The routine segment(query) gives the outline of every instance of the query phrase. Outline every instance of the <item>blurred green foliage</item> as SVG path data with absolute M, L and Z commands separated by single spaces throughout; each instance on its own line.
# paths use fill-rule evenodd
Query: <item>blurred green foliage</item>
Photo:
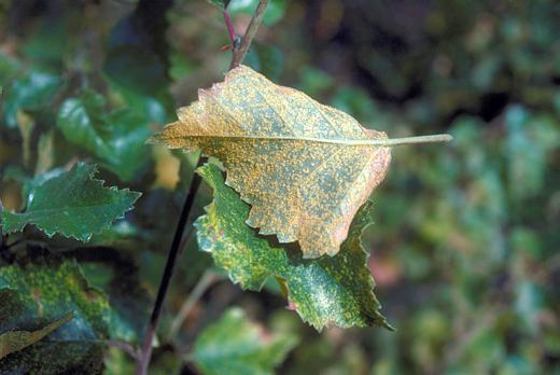
M 301 338 L 278 371 L 291 374 L 478 373 L 521 374 L 560 372 L 560 231 L 560 6 L 553 0 L 525 1 L 395 1 L 343 0 L 273 1 L 246 63 L 280 83 L 295 86 L 319 100 L 348 112 L 367 126 L 386 131 L 392 137 L 449 132 L 456 138 L 451 145 L 395 148 L 391 173 L 373 196 L 375 225 L 364 233 L 383 313 L 398 330 L 363 329 L 314 331 L 284 309 L 284 300 L 273 287 L 261 294 L 243 293 L 226 281 L 214 283 L 188 315 L 177 337 L 165 336 L 187 296 L 211 262 L 189 237 L 165 310 L 152 368 L 154 374 L 180 372 L 180 359 L 195 342 L 195 337 L 231 304 L 241 305 L 248 314 L 273 329 Z M 192 171 L 193 158 L 142 144 L 149 134 L 174 118 L 173 108 L 191 102 L 197 90 L 221 79 L 231 56 L 221 48 L 229 43 L 219 9 L 201 0 L 129 1 L 11 0 L 0 2 L 0 83 L 2 90 L 0 133 L 0 198 L 6 209 L 19 210 L 27 199 L 24 184 L 79 159 L 99 163 L 101 177 L 109 184 L 144 192 L 137 208 L 87 245 L 56 236 L 48 251 L 62 258 L 75 257 L 88 281 L 103 291 L 118 310 L 139 320 L 121 325 L 139 331 L 146 319 L 146 302 L 139 308 L 121 292 L 134 289 L 135 302 L 155 296 L 167 248 Z M 26 240 L 2 254 L 2 263 L 28 262 L 45 241 L 44 235 L 32 228 L 8 240 Z M 229 5 L 237 32 L 241 34 L 257 1 L 232 0 Z M 114 348 L 104 356 L 107 373 L 132 372 L 131 360 Z M 82 348 L 56 343 L 76 352 L 76 357 L 100 358 L 99 347 Z M 210 191 L 206 186 L 198 194 L 196 214 L 210 201 Z M 34 348 L 45 353 L 62 348 L 49 341 Z M 91 369 L 99 370 L 100 362 L 90 363 Z

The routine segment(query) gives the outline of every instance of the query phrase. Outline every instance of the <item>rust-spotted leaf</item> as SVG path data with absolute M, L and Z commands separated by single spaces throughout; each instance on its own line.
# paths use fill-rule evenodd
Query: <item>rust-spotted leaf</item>
M 335 255 L 348 234 L 350 224 L 357 211 L 366 201 L 371 192 L 385 178 L 390 162 L 390 145 L 409 143 L 410 139 L 388 139 L 385 133 L 364 128 L 348 114 L 319 103 L 298 90 L 276 85 L 260 74 L 244 65 L 227 72 L 224 83 L 215 84 L 211 89 L 199 91 L 199 101 L 178 110 L 178 121 L 167 126 L 154 140 L 162 142 L 172 148 L 199 149 L 207 155 L 216 157 L 222 161 L 227 171 L 226 183 L 240 193 L 241 198 L 252 206 L 246 223 L 255 228 L 262 234 L 275 234 L 282 243 L 298 241 L 305 258 L 313 258 L 324 254 Z M 419 137 L 412 141 L 434 141 L 443 137 Z

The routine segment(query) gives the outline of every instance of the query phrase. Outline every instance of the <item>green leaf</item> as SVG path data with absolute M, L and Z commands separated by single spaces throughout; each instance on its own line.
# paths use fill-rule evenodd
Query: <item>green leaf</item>
M 504 146 L 504 153 L 507 157 L 508 164 L 507 169 L 510 189 L 514 197 L 520 199 L 533 196 L 540 193 L 545 182 L 547 162 L 547 153 L 558 148 L 560 144 L 560 134 L 556 120 L 553 116 L 548 117 L 533 115 L 523 107 L 518 105 L 509 107 L 505 113 L 505 124 L 507 136 Z
M 9 79 L 15 76 L 20 67 L 19 61 L 8 55 L 0 51 L 0 82 L 3 82 L 0 86 L 5 88 L 4 83 L 9 81 Z
M 50 237 L 57 233 L 83 241 L 88 241 L 93 234 L 108 228 L 113 221 L 122 217 L 126 211 L 130 210 L 141 194 L 127 189 L 119 190 L 114 187 L 103 187 L 103 181 L 92 178 L 96 171 L 95 166 L 82 163 L 78 163 L 70 171 L 54 177 L 35 187 L 29 192 L 26 210 L 21 213 L 12 213 L 4 210 L 1 215 L 3 230 L 8 233 L 23 230 L 27 224 L 34 224 Z
M 145 118 L 125 109 L 114 111 L 108 114 L 105 113 L 105 101 L 102 96 L 92 91 L 84 91 L 80 98 L 69 98 L 62 105 L 58 114 L 57 125 L 68 141 L 81 147 L 95 155 L 105 167 L 115 173 L 124 181 L 130 181 L 135 175 L 138 170 L 144 166 L 148 158 L 149 152 L 145 142 L 151 133 L 151 131 Z
M 112 315 L 112 335 L 124 341 L 131 343 L 139 343 L 145 330 L 149 317 L 151 303 L 148 293 L 142 287 L 144 283 L 140 281 L 138 271 L 134 265 L 134 260 L 121 251 L 113 248 L 101 247 L 92 252 L 88 247 L 72 252 L 80 264 L 80 268 L 89 284 L 105 292 L 110 303 Z
M 17 125 L 17 111 L 24 110 L 36 111 L 47 107 L 50 102 L 63 83 L 60 77 L 48 73 L 36 72 L 31 72 L 19 79 L 14 80 L 3 89 L 5 97 L 2 108 L 5 122 L 9 128 L 15 128 Z
M 103 71 L 115 92 L 120 93 L 128 106 L 133 109 L 134 113 L 153 122 L 164 122 L 172 118 L 174 101 L 169 91 L 170 80 L 168 58 L 168 51 L 165 36 L 167 25 L 163 18 L 151 17 L 154 12 L 165 13 L 171 2 L 159 2 L 142 2 L 136 7 L 135 11 L 122 18 L 113 28 L 109 36 Z
M 247 289 L 260 290 L 266 279 L 271 276 L 282 280 L 287 289 L 290 306 L 294 307 L 304 321 L 319 329 L 332 324 L 342 327 L 380 325 L 390 328 L 384 317 L 379 313 L 380 305 L 373 292 L 374 282 L 366 263 L 367 255 L 361 245 L 360 235 L 362 231 L 371 221 L 368 212 L 370 207 L 368 203 L 357 214 L 350 229 L 348 239 L 341 245 L 341 250 L 335 257 L 326 256 L 316 259 L 303 259 L 301 252 L 272 246 L 244 223 L 249 211 L 249 206 L 241 200 L 235 191 L 225 185 L 222 174 L 216 166 L 209 164 L 198 169 L 198 172 L 214 190 L 214 201 L 206 208 L 207 214 L 197 219 L 196 224 L 199 247 L 203 250 L 211 253 L 217 265 L 228 271 L 232 281 Z
M 72 314 L 67 314 L 66 316 L 47 325 L 41 329 L 33 331 L 11 331 L 0 334 L 0 360 L 10 354 L 21 350 L 39 341 L 57 329 L 65 323 L 72 319 Z
M 17 373 L 59 373 L 67 371 L 74 373 L 88 373 L 84 369 L 99 369 L 102 364 L 102 341 L 110 337 L 112 330 L 111 312 L 108 301 L 104 294 L 88 285 L 75 261 L 60 261 L 49 258 L 41 258 L 26 264 L 5 266 L 0 269 L 0 332 L 19 330 L 33 331 L 42 326 L 69 314 L 73 314 L 73 319 L 62 326 L 41 341 L 21 351 L 12 354 L 0 362 L 0 373 L 10 373 L 17 370 Z
M 274 367 L 282 362 L 288 353 L 297 344 L 297 339 L 292 335 L 283 333 L 271 334 L 263 331 L 262 327 L 249 321 L 242 310 L 238 308 L 232 308 L 225 313 L 219 321 L 205 329 L 197 338 L 192 356 L 199 369 L 206 375 L 220 374 L 243 375 L 271 374 Z

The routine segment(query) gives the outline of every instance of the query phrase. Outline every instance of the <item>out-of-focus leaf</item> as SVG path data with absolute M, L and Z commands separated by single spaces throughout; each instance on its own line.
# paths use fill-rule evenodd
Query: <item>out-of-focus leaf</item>
M 370 122 L 379 117 L 375 103 L 365 91 L 358 88 L 350 87 L 343 87 L 338 90 L 334 98 L 332 99 L 331 104 L 336 108 L 350 114 L 358 120 L 361 121 L 368 121 Z
M 33 331 L 10 331 L 0 334 L 0 360 L 10 354 L 21 350 L 37 342 L 56 330 L 65 323 L 72 319 L 72 314 L 67 314 L 66 316 L 51 323 L 40 329 Z
M 103 181 L 92 178 L 96 171 L 96 166 L 79 163 L 70 170 L 37 186 L 29 192 L 26 210 L 21 213 L 1 212 L 3 230 L 8 233 L 22 230 L 28 224 L 34 224 L 49 236 L 57 233 L 83 241 L 88 241 L 91 235 L 109 227 L 113 221 L 123 216 L 126 211 L 130 210 L 141 194 L 127 189 L 119 190 L 114 187 L 103 187 Z
M 165 17 L 154 17 L 153 12 L 164 13 L 173 2 L 169 0 L 163 0 L 154 2 L 140 2 L 134 11 L 120 20 L 111 31 L 108 42 L 103 70 L 112 85 L 123 97 L 136 114 L 152 121 L 166 122 L 168 114 L 172 113 L 173 101 L 168 89 L 170 83 L 168 71 L 168 58 L 167 43 L 165 43 L 165 34 L 166 26 Z
M 8 80 L 17 74 L 17 72 L 20 67 L 20 63 L 15 59 L 0 51 L 0 87 L 5 90 L 5 83 L 10 81 Z
M 101 358 L 102 350 L 101 341 L 111 337 L 112 329 L 111 312 L 108 301 L 102 293 L 88 285 L 75 261 L 61 261 L 42 258 L 22 265 L 16 264 L 0 268 L 0 331 L 26 330 L 32 331 L 67 314 L 73 314 L 73 319 L 39 342 L 25 349 L 12 354 L 0 362 L 0 373 L 59 373 L 77 371 L 81 373 L 99 373 L 103 365 Z
M 20 78 L 14 80 L 3 89 L 4 100 L 2 105 L 4 121 L 8 127 L 13 128 L 17 127 L 17 115 L 18 111 L 37 111 L 46 108 L 57 91 L 62 87 L 63 83 L 59 76 L 47 73 L 33 71 Z
M 298 242 L 306 258 L 315 258 L 324 254 L 334 255 L 338 253 L 341 243 L 346 239 L 351 221 L 358 210 L 367 200 L 374 188 L 384 179 L 390 163 L 390 149 L 381 144 L 388 141 L 385 133 L 366 129 L 350 116 L 333 108 L 318 103 L 300 91 L 276 85 L 260 74 L 245 66 L 240 66 L 229 72 L 223 82 L 214 85 L 210 90 L 199 90 L 199 101 L 178 110 L 179 121 L 169 125 L 153 139 L 172 148 L 199 149 L 207 155 L 216 157 L 222 161 L 227 171 L 227 183 L 239 192 L 243 200 L 251 204 L 250 214 L 246 219 L 246 224 L 259 229 L 260 234 L 275 234 L 281 243 Z
M 272 80 L 278 80 L 282 73 L 284 66 L 284 56 L 282 52 L 278 47 L 271 45 L 265 45 L 254 41 L 246 57 L 245 62 L 250 67 L 268 77 Z
M 238 308 L 232 308 L 224 313 L 219 321 L 207 327 L 197 338 L 192 355 L 194 361 L 199 369 L 206 375 L 218 375 L 222 374 L 241 375 L 258 375 L 273 374 L 273 368 L 282 362 L 288 353 L 297 344 L 297 338 L 290 334 L 280 333 L 272 334 L 265 332 L 263 328 L 248 320 L 243 311 Z
M 505 151 L 509 160 L 508 176 L 512 192 L 516 198 L 524 198 L 534 195 L 539 192 L 544 182 L 547 152 L 560 146 L 560 134 L 557 123 L 551 118 L 534 116 L 520 106 L 513 106 L 508 109 L 505 115 L 505 119 L 508 135 Z
M 54 133 L 53 128 L 47 132 L 42 134 L 39 139 L 37 147 L 37 162 L 35 168 L 35 174 L 38 175 L 45 173 L 53 167 L 55 161 L 54 148 Z
M 210 3 L 219 7 L 223 9 L 227 8 L 231 0 L 206 0 Z
M 29 167 L 31 156 L 31 145 L 33 129 L 35 128 L 35 123 L 31 117 L 22 111 L 18 111 L 16 115 L 17 120 L 17 124 L 19 128 L 22 141 L 22 152 L 23 164 L 25 167 Z
M 214 191 L 214 202 L 206 208 L 207 214 L 197 219 L 195 224 L 199 246 L 202 250 L 210 252 L 218 266 L 224 268 L 229 274 L 232 281 L 247 289 L 260 290 L 268 276 L 282 279 L 287 289 L 290 306 L 296 310 L 303 320 L 320 329 L 327 325 L 336 325 L 342 327 L 377 325 L 390 327 L 379 311 L 380 305 L 373 293 L 374 283 L 366 263 L 367 256 L 360 242 L 360 233 L 371 221 L 369 214 L 369 205 L 360 210 L 354 221 L 348 238 L 343 244 L 339 253 L 334 257 L 326 256 L 312 260 L 302 259 L 302 254 L 269 245 L 266 239 L 258 237 L 254 230 L 245 225 L 244 220 L 248 214 L 249 208 L 232 189 L 225 185 L 221 172 L 216 166 L 209 164 L 197 170 Z
M 286 8 L 286 0 L 271 0 L 267 6 L 263 20 L 263 23 L 268 26 L 272 26 L 278 22 L 283 18 Z M 231 0 L 228 9 L 232 15 L 243 14 L 249 15 L 253 15 L 258 4 L 260 0 Z
M 145 141 L 149 136 L 151 132 L 145 118 L 138 116 L 132 111 L 124 109 L 114 111 L 108 114 L 105 113 L 105 102 L 102 96 L 91 91 L 85 91 L 81 97 L 67 99 L 62 105 L 58 114 L 57 125 L 67 140 L 82 147 L 96 156 L 107 168 L 115 173 L 124 181 L 130 181 L 139 169 L 143 167 L 149 156 L 149 148 L 145 145 Z

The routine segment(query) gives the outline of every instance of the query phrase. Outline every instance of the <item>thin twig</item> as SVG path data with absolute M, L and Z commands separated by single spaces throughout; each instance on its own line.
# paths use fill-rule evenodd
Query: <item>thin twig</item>
M 111 340 L 106 340 L 108 341 L 104 341 L 107 346 L 116 348 L 121 350 L 125 352 L 130 355 L 133 359 L 138 360 L 139 360 L 140 355 L 140 351 L 132 346 L 132 345 L 126 342 Z
M 231 43 L 232 49 L 234 49 L 236 37 L 236 35 L 231 18 L 227 10 L 223 11 L 224 20 L 228 33 L 229 38 Z
M 148 327 L 137 363 L 136 375 L 146 375 L 147 373 L 152 353 L 152 346 L 159 322 L 162 307 L 167 293 L 181 245 L 186 225 L 192 209 L 196 194 L 201 183 L 201 176 L 194 172 L 176 229 L 171 247 L 170 248 L 154 306 Z M 268 4 L 268 0 L 261 0 L 249 25 L 246 33 L 238 50 L 234 44 L 234 52 L 232 56 L 231 68 L 239 65 L 243 60 L 262 21 L 265 9 Z M 197 168 L 205 163 L 206 158 L 199 156 L 196 167 Z
M 233 53 L 233 57 L 230 66 L 230 70 L 235 68 L 240 65 L 243 61 L 261 24 L 263 20 L 266 8 L 268 4 L 269 0 L 260 0 L 255 12 L 251 20 L 243 38 L 239 47 L 234 49 Z
M 169 338 L 175 337 L 191 310 L 206 291 L 213 283 L 219 280 L 219 278 L 212 270 L 207 270 L 200 279 L 181 307 L 179 312 L 173 321 L 169 333 Z
M 161 311 L 169 286 L 172 277 L 187 221 L 190 215 L 194 202 L 197 191 L 201 183 L 201 177 L 194 172 L 189 188 L 180 216 L 169 252 L 156 299 L 146 334 L 144 340 L 140 357 L 139 359 L 136 373 L 139 375 L 146 375 L 151 358 L 153 341 L 156 333 L 160 318 Z M 197 168 L 202 162 L 202 158 L 198 159 Z

